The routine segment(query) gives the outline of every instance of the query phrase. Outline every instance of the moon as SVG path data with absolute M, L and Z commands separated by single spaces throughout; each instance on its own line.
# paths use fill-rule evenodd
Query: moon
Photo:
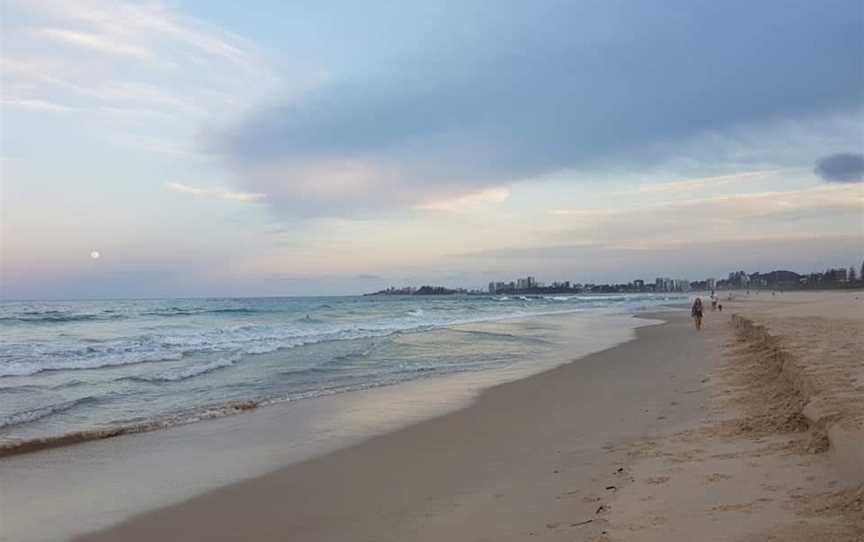
M 90 255 L 91 259 L 96 260 L 98 260 L 101 256 L 100 252 L 95 250 L 94 250 L 90 252 Z

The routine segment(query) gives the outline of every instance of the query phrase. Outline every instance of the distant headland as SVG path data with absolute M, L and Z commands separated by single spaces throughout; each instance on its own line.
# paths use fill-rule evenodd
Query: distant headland
M 426 285 L 419 287 L 410 287 L 412 286 L 397 288 L 391 287 L 380 291 L 364 294 L 365 296 L 386 295 L 447 295 L 477 293 L 483 293 L 483 292 L 464 290 L 466 289 L 452 289 L 440 286 L 435 286 Z

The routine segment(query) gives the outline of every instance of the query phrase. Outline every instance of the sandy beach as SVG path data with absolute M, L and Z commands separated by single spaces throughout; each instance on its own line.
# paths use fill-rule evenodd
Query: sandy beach
M 220 489 L 181 504 L 139 516 L 124 524 L 82 540 L 148 540 L 181 536 L 187 540 L 511 540 L 537 536 L 550 540 L 586 539 L 602 533 L 604 508 L 612 500 L 616 488 L 627 482 L 625 444 L 685 427 L 701 418 L 704 406 L 703 381 L 714 360 L 705 342 L 715 340 L 716 332 L 694 333 L 684 313 L 673 313 L 668 324 L 638 329 L 638 339 L 536 376 L 490 389 L 467 408 L 265 476 Z
M 864 294 L 860 292 L 737 293 L 732 301 L 723 300 L 728 316 L 708 312 L 708 327 L 720 326 L 721 355 L 709 378 L 706 416 L 700 423 L 671 436 L 647 440 L 629 447 L 631 484 L 614 499 L 605 540 L 669 541 L 704 540 L 860 541 L 864 539 L 864 392 Z
M 363 1 L 0 0 L 0 542 L 553 542 L 864 542 L 864 0 L 800 1 Z
M 861 381 L 863 296 L 857 292 L 742 295 L 724 301 L 724 312 L 708 312 L 702 332 L 695 331 L 685 310 L 646 315 L 666 322 L 637 329 L 635 339 L 536 375 L 489 388 L 465 408 L 191 498 L 180 503 L 140 514 L 109 529 L 75 538 L 79 540 L 328 540 L 337 541 L 626 540 L 860 540 L 864 531 Z

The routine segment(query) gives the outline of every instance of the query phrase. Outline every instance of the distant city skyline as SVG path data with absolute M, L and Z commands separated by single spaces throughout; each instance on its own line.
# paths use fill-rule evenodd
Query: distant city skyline
M 622 282 L 581 282 L 565 280 L 542 281 L 531 275 L 508 280 L 490 281 L 485 288 L 459 286 L 417 285 L 390 286 L 375 292 L 368 292 L 363 295 L 410 295 L 467 293 L 472 294 L 501 294 L 575 292 L 595 293 L 600 292 L 677 292 L 772 288 L 785 289 L 831 288 L 840 287 L 864 288 L 864 261 L 859 267 L 829 267 L 817 272 L 801 274 L 791 270 L 775 269 L 768 271 L 733 271 L 724 276 L 692 279 L 679 277 L 656 277 L 653 281 L 637 278 Z
M 358 294 L 397 284 L 434 284 L 483 288 L 491 281 L 535 273 L 583 283 L 664 276 L 719 277 L 730 269 L 790 269 L 805 273 L 860 260 L 864 251 L 864 22 L 859 1 L 669 2 L 521 2 L 472 0 L 448 5 L 438 2 L 255 2 L 255 6 L 198 0 L 131 1 L 1 0 L 0 29 L 0 299 L 51 299 Z

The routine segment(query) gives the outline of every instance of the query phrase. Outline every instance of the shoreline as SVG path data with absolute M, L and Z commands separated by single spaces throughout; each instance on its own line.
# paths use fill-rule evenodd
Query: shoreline
M 239 414 L 144 433 L 132 434 L 0 458 L 0 477 L 9 494 L 16 493 L 16 501 L 7 503 L 6 525 L 16 540 L 65 540 L 70 536 L 105 528 L 140 513 L 170 505 L 195 496 L 293 464 L 339 450 L 469 406 L 488 389 L 550 369 L 635 338 L 634 328 L 659 324 L 647 316 L 622 315 L 588 319 L 575 313 L 458 327 L 455 331 L 504 331 L 526 336 L 530 340 L 549 340 L 554 347 L 540 358 L 531 358 L 510 367 L 488 370 L 463 372 L 304 400 L 278 403 Z M 88 495 L 86 503 L 76 499 L 81 494 Z M 124 487 L 136 487 L 132 494 Z M 64 480 L 59 490 L 56 480 Z
M 862 381 L 860 355 L 864 302 L 842 296 L 784 296 L 783 301 L 748 297 L 726 303 L 726 312 L 707 312 L 702 332 L 695 332 L 686 311 L 663 313 L 664 323 L 637 329 L 635 339 L 528 377 L 488 388 L 464 408 L 156 510 L 141 514 L 108 529 L 81 536 L 75 541 L 140 540 L 182 537 L 187 540 L 267 540 L 456 541 L 541 539 L 555 541 L 626 542 L 764 540 L 857 542 L 864 534 L 864 487 L 849 469 L 850 448 L 841 451 L 828 432 L 842 430 L 847 444 L 850 431 L 861 436 L 864 407 L 853 383 Z M 764 326 L 771 338 L 741 323 L 742 316 Z M 838 409 L 825 424 L 816 423 L 830 408 Z
M 376 384 L 352 389 L 339 390 L 309 397 L 289 398 L 266 398 L 228 401 L 224 403 L 200 406 L 191 410 L 175 412 L 163 417 L 99 427 L 86 428 L 65 433 L 19 439 L 0 440 L 0 460 L 9 457 L 118 437 L 171 429 L 204 421 L 214 420 L 251 411 L 308 399 L 313 399 L 336 394 L 362 392 L 388 386 L 405 384 L 423 378 L 421 374 L 416 377 L 397 382 Z M 587 314 L 579 309 L 553 312 L 541 312 L 530 316 L 508 317 L 442 326 L 423 331 L 423 333 L 433 333 L 471 331 L 472 327 L 494 326 L 540 319 L 550 319 L 574 317 Z M 611 318 L 637 318 L 639 313 L 603 313 L 600 317 Z M 445 378 L 460 371 L 444 373 L 434 376 Z M 263 355 L 278 358 L 280 351 Z M 617 338 L 613 340 L 614 344 L 631 338 L 625 339 Z M 501 369 L 483 369 L 494 371 Z
M 538 540 L 598 542 L 667 542 L 783 539 L 798 542 L 826 537 L 837 542 L 856 542 L 864 532 L 864 486 L 852 476 L 860 473 L 860 428 L 864 413 L 855 382 L 864 382 L 859 359 L 864 300 L 842 295 L 783 295 L 782 299 L 751 296 L 724 302 L 724 311 L 707 311 L 702 332 L 695 331 L 686 309 L 633 315 L 650 323 L 626 332 L 635 338 L 582 356 L 568 343 L 556 343 L 553 365 L 498 382 L 485 372 L 452 375 L 264 409 L 177 428 L 6 458 L 3 486 L 17 499 L 3 504 L 8 540 L 144 541 L 159 538 L 193 540 L 307 540 L 342 541 Z M 566 337 L 578 320 L 552 317 L 518 324 L 548 337 Z M 26 519 L 27 499 L 42 509 L 74 504 L 65 515 Z M 131 510 L 103 498 L 117 490 L 141 505 Z M 185 494 L 166 493 L 152 481 L 159 478 L 189 489 Z M 22 493 L 20 484 L 8 484 L 10 476 L 38 479 Z M 297 447 L 300 434 L 327 435 L 323 440 Z M 346 427 L 364 428 L 353 437 L 327 440 Z M 63 529 L 50 536 L 39 530 L 52 521 Z
M 473 522 L 479 533 L 495 533 L 494 539 L 518 538 L 532 532 L 512 524 L 527 506 L 545 519 L 530 516 L 538 531 L 562 540 L 576 533 L 601 532 L 596 503 L 609 497 L 608 484 L 622 485 L 617 469 L 627 457 L 610 451 L 616 442 L 664 432 L 700 415 L 701 396 L 683 390 L 698 388 L 710 363 L 710 355 L 695 364 L 691 358 L 703 348 L 705 335 L 694 334 L 684 311 L 662 312 L 665 323 L 636 329 L 635 339 L 537 374 L 488 388 L 466 407 L 252 479 L 219 488 L 176 505 L 141 514 L 121 524 L 76 540 L 142 540 L 182 534 L 186 540 L 226 540 L 244 537 L 258 540 L 283 539 L 286 534 L 317 540 L 373 539 L 380 540 L 438 540 L 464 530 L 455 510 L 487 518 Z M 527 454 L 543 473 L 522 473 Z M 557 513 L 538 508 L 539 502 L 547 502 Z M 514 485 L 525 488 L 519 495 L 511 495 Z M 608 473 L 607 480 L 598 483 L 596 477 Z M 477 503 L 459 503 L 464 497 Z M 562 418 L 562 411 L 575 419 Z

